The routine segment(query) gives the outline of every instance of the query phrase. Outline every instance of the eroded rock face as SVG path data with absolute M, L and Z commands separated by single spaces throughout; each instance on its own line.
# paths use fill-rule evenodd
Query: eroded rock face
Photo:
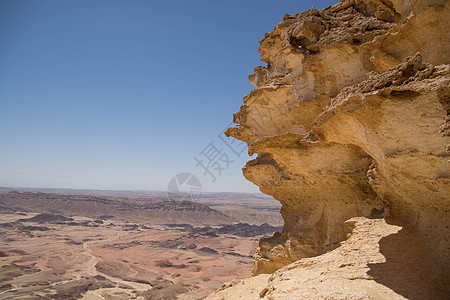
M 238 125 L 227 130 L 227 134 L 248 143 L 250 154 L 258 153 L 258 157 L 243 168 L 244 176 L 259 186 L 262 192 L 271 195 L 282 203 L 281 212 L 285 222 L 282 232 L 260 242 L 256 253 L 254 274 L 270 273 L 298 259 L 313 256 L 334 248 L 346 237 L 348 230 L 344 222 L 352 217 L 363 216 L 376 218 L 384 217 L 390 222 L 412 230 L 422 237 L 429 250 L 430 260 L 435 263 L 439 272 L 444 273 L 449 263 L 450 146 L 450 35 L 447 28 L 450 15 L 448 1 L 388 0 L 354 0 L 340 2 L 321 11 L 314 9 L 298 14 L 285 16 L 280 24 L 261 41 L 259 51 L 267 67 L 257 67 L 249 79 L 257 88 L 244 98 L 244 103 L 233 119 Z
M 428 253 L 421 246 L 420 237 L 396 225 L 388 225 L 384 219 L 370 219 L 362 217 L 355 217 L 346 222 L 353 230 L 351 235 L 340 247 L 320 256 L 305 258 L 284 267 L 270 275 L 264 274 L 241 280 L 236 280 L 223 285 L 221 289 L 207 297 L 206 300 L 263 299 L 274 300 L 287 299 L 388 299 L 448 299 L 448 282 L 443 281 L 443 278 L 433 276 L 435 266 L 429 265 L 427 259 Z

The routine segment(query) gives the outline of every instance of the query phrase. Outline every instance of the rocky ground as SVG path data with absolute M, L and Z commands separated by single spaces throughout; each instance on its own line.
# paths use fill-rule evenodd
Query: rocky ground
M 448 295 L 446 291 L 447 287 L 444 278 L 433 278 L 432 273 L 433 266 L 427 265 L 427 253 L 422 244 L 419 236 L 398 226 L 387 224 L 384 219 L 371 219 L 359 217 L 350 219 L 346 223 L 353 231 L 348 240 L 342 242 L 341 246 L 317 257 L 305 258 L 284 267 L 272 274 L 264 274 L 242 280 L 235 280 L 223 285 L 221 289 L 207 298 L 211 300 L 234 299 L 295 299 L 341 299 L 445 299 Z
M 36 213 L 20 210 L 20 201 L 8 207 L 4 200 L 0 216 L 0 299 L 172 299 L 178 297 L 182 299 L 199 299 L 220 287 L 224 282 L 249 276 L 252 268 L 252 256 L 259 238 L 280 229 L 267 224 L 255 225 L 244 223 L 233 223 L 221 225 L 161 224 L 155 225 L 153 219 L 143 223 L 141 218 L 126 218 L 121 214 L 114 216 L 115 209 L 106 209 L 104 216 L 90 217 L 47 212 L 52 205 L 43 206 L 43 197 L 40 193 L 36 206 L 40 204 L 45 213 Z M 53 198 L 61 199 L 53 207 L 59 210 L 75 207 L 69 197 L 51 196 L 45 200 L 51 203 Z M 212 210 L 204 204 L 201 208 L 210 216 Z M 31 194 L 26 194 L 27 201 L 33 198 Z M 67 202 L 67 207 L 63 208 L 62 202 Z M 115 208 L 118 204 L 113 202 L 111 207 Z M 20 200 L 18 194 L 14 194 L 15 198 Z M 107 202 L 99 204 L 108 207 Z M 225 216 L 218 211 L 218 216 Z M 99 212 L 93 209 L 92 214 Z

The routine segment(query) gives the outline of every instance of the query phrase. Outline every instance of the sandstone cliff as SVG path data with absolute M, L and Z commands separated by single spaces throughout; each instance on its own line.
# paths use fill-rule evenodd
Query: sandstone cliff
M 226 134 L 247 142 L 250 154 L 258 154 L 257 158 L 247 163 L 243 170 L 245 177 L 259 186 L 262 192 L 271 195 L 282 203 L 281 213 L 285 223 L 282 232 L 260 241 L 255 257 L 254 275 L 274 272 L 280 268 L 300 259 L 317 255 L 338 247 L 350 231 L 344 222 L 353 217 L 385 218 L 388 223 L 400 226 L 420 253 L 425 253 L 426 265 L 433 266 L 427 276 L 442 284 L 436 289 L 442 292 L 448 287 L 450 205 L 450 67 L 449 0 L 344 0 L 322 10 L 312 9 L 300 14 L 286 15 L 278 25 L 260 41 L 259 53 L 268 67 L 257 67 L 249 79 L 257 89 L 246 96 L 239 112 L 234 115 L 236 126 L 229 129 Z M 303 267 L 301 262 L 291 268 Z

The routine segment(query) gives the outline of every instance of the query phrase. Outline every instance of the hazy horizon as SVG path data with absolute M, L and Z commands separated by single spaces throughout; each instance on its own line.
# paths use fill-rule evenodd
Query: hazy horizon
M 47 187 L 41 187 L 19 186 L 0 186 L 0 193 L 2 189 L 7 189 L 23 191 L 29 190 L 38 191 L 52 191 L 50 190 L 61 191 L 65 190 L 68 191 L 76 191 L 74 192 L 82 191 L 105 192 L 120 192 L 153 193 L 160 193 L 166 195 L 167 193 L 167 189 L 156 190 L 134 189 L 97 189 L 67 188 L 61 187 L 57 188 Z M 258 191 L 256 192 L 245 192 L 223 191 L 213 191 L 215 192 L 207 191 L 203 191 L 202 194 L 207 195 L 212 194 L 210 195 L 225 194 L 242 194 L 257 195 L 260 197 L 273 198 L 273 197 L 262 193 Z M 182 192 L 188 192 L 186 191 L 179 191 Z

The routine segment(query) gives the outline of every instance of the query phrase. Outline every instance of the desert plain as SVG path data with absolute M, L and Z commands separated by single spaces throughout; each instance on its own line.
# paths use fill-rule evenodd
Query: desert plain
M 136 207 L 136 218 L 132 217 L 132 206 L 116 206 L 125 200 L 114 197 L 88 196 L 22 192 L 6 192 L 0 194 L 0 298 L 5 299 L 174 299 L 199 299 L 220 288 L 223 283 L 250 276 L 253 262 L 252 256 L 260 238 L 271 234 L 281 228 L 267 224 L 251 224 L 240 222 L 236 218 L 240 208 L 233 207 L 235 218 L 203 204 L 187 209 L 186 203 L 171 203 L 170 209 L 158 207 L 164 200 L 151 200 L 153 208 Z M 276 220 L 276 207 L 261 207 L 261 203 L 252 208 L 249 201 L 243 201 L 249 210 L 253 209 L 254 219 L 258 219 L 258 211 L 262 213 L 261 221 L 271 215 Z M 88 205 L 100 206 L 99 199 L 103 199 L 102 208 L 109 207 L 108 214 L 93 216 L 99 212 Z M 147 209 L 149 214 L 162 215 L 161 220 L 155 217 L 146 220 L 142 213 Z M 164 223 L 164 213 L 173 217 L 179 223 Z M 202 214 L 207 224 L 202 225 L 200 221 L 192 226 L 188 221 L 193 218 L 202 221 Z M 210 217 L 216 215 L 221 216 L 215 225 Z M 134 203 L 144 203 L 145 197 L 138 200 L 128 200 Z M 85 211 L 79 209 L 78 201 L 83 201 Z

